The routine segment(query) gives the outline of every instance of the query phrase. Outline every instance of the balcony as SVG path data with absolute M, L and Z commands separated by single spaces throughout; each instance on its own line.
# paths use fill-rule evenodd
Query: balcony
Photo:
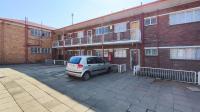
M 116 33 L 112 32 L 107 34 L 101 35 L 95 35 L 88 37 L 88 36 L 81 38 L 71 38 L 64 40 L 55 41 L 53 44 L 53 48 L 66 47 L 70 47 L 83 46 L 87 45 L 88 46 L 103 45 L 118 44 L 133 43 L 137 43 L 141 42 L 141 34 L 140 30 L 136 29 L 132 29 L 130 30 L 125 31 L 127 32 Z

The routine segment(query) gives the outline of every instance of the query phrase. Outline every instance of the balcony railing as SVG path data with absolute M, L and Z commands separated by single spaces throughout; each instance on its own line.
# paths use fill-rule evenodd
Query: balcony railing
M 64 40 L 55 41 L 53 44 L 53 48 L 62 47 L 66 47 L 79 46 L 90 45 L 107 44 L 111 44 L 126 43 L 137 42 L 141 42 L 141 33 L 139 29 L 130 29 L 132 30 L 128 30 L 125 32 L 116 33 L 112 32 L 107 34 L 102 35 L 98 35 L 88 36 L 81 38 L 71 38 Z

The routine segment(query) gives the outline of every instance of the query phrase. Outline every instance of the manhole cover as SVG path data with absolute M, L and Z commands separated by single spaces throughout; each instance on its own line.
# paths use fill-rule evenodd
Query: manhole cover
M 197 87 L 187 87 L 188 89 L 194 92 L 200 92 L 200 89 Z

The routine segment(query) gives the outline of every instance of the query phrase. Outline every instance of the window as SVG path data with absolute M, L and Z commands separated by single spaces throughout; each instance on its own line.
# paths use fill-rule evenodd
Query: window
M 44 53 L 47 54 L 48 54 L 48 48 L 45 48 L 45 49 Z
M 101 50 L 103 49 L 99 49 L 95 50 L 95 56 L 103 57 L 104 54 L 104 58 L 105 57 L 108 57 L 109 52 L 112 52 L 112 49 L 107 49 Z M 104 53 L 103 52 L 104 50 Z
M 158 49 L 145 49 L 145 55 L 148 56 L 158 56 Z
M 47 54 L 51 53 L 51 48 L 40 48 L 35 47 L 31 48 L 31 53 L 34 54 Z
M 170 25 L 174 25 L 188 23 L 200 21 L 200 9 L 195 9 L 193 10 L 180 12 L 174 13 L 169 15 L 169 23 Z
M 66 49 L 65 54 L 70 55 L 74 54 L 72 52 L 72 51 L 67 50 Z
M 104 63 L 104 61 L 100 58 L 96 57 L 96 59 L 95 57 L 96 63 Z
M 144 25 L 146 26 L 153 25 L 157 24 L 157 17 L 147 17 L 149 18 L 145 18 L 144 21 Z
M 96 50 L 95 52 L 95 56 L 97 56 L 102 57 L 103 55 L 103 51 L 101 50 Z
M 51 35 L 51 33 L 47 31 L 44 31 L 40 29 L 33 29 L 32 27 L 31 31 L 31 35 L 37 37 L 50 37 Z
M 57 38 L 57 40 L 62 40 L 62 36 L 60 35 L 58 35 Z
M 72 36 L 73 38 L 72 33 L 68 33 L 68 38 L 72 38 Z
M 114 56 L 114 57 L 119 58 L 126 58 L 127 57 L 127 53 L 126 49 L 115 49 Z
M 76 56 L 80 56 L 80 50 L 76 50 L 78 51 L 74 51 L 74 55 Z
M 72 57 L 71 59 L 70 57 L 69 63 L 75 64 L 79 64 L 81 60 L 81 57 Z
M 109 27 L 98 27 L 100 28 L 96 28 L 96 35 L 101 35 L 110 33 L 109 32 Z
M 41 53 L 45 53 L 45 48 L 41 48 Z
M 37 48 L 31 48 L 31 53 L 33 54 L 37 53 Z
M 48 48 L 48 53 L 51 53 L 52 49 L 50 48 Z
M 108 57 L 109 51 L 110 50 L 104 50 L 104 57 Z
M 95 57 L 90 57 L 92 58 L 87 58 L 87 64 L 95 64 L 96 62 L 96 61 Z
M 174 49 L 170 49 L 170 59 L 177 59 L 192 60 L 200 60 L 200 48 L 176 48 Z
M 117 33 L 122 32 L 126 32 L 127 30 L 127 23 L 125 22 L 121 23 L 119 23 L 114 25 L 114 32 Z
M 38 54 L 41 53 L 41 48 L 37 48 L 37 52 Z
M 84 33 L 85 32 L 81 31 L 77 33 L 77 37 L 79 38 L 83 38 L 84 37 Z

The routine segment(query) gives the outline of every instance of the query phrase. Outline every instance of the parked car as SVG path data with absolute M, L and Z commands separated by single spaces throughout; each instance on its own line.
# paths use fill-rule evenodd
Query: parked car
M 88 80 L 92 75 L 96 75 L 101 73 L 110 72 L 111 70 L 111 64 L 108 62 L 99 57 L 93 56 L 75 56 L 71 57 L 67 64 L 66 71 L 66 72 L 68 75 L 69 76 L 73 76 L 82 78 L 84 80 Z

